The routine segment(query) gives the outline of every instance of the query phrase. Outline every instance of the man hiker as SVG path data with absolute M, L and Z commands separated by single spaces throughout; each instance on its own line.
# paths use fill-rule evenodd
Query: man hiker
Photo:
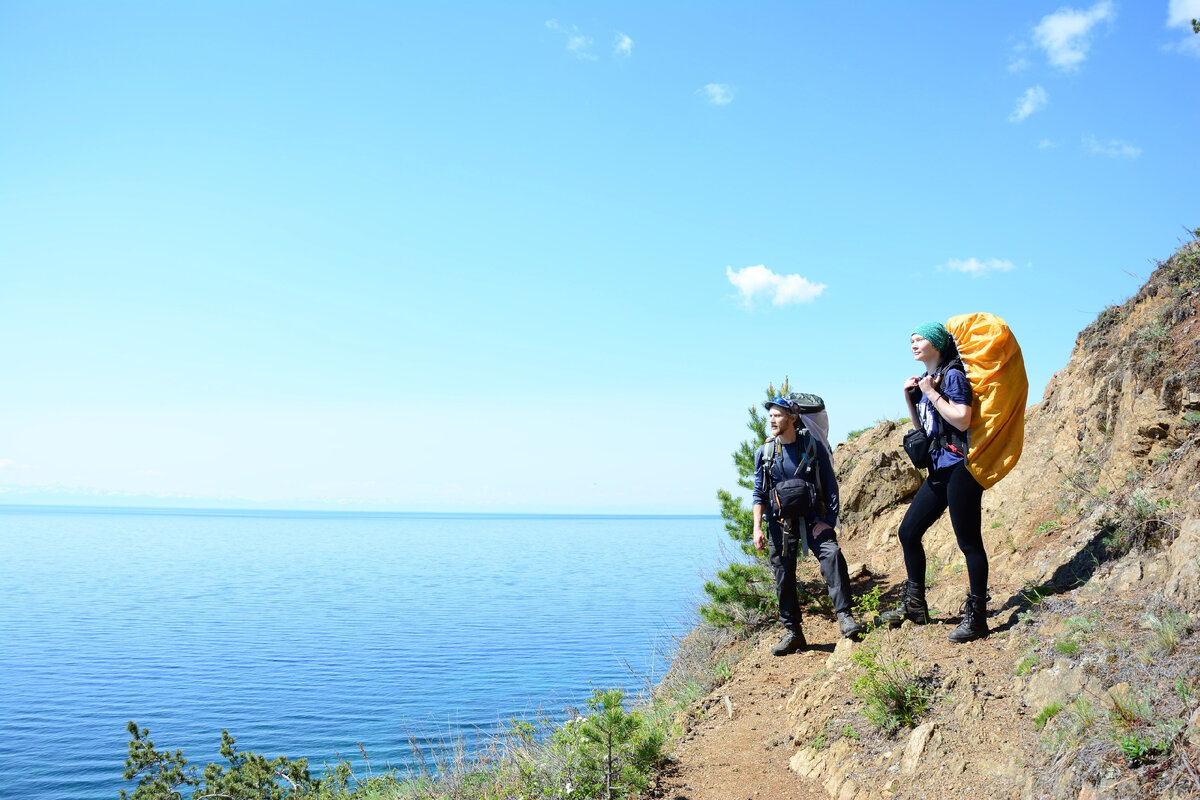
M 838 619 L 841 635 L 848 639 L 862 631 L 852 614 L 848 570 L 834 532 L 839 506 L 838 487 L 828 452 L 807 429 L 797 429 L 800 419 L 797 405 L 785 397 L 777 397 L 765 403 L 771 437 L 755 453 L 755 481 L 753 493 L 753 543 L 761 551 L 769 542 L 769 558 L 773 569 L 779 605 L 779 616 L 786 630 L 782 639 L 772 650 L 773 655 L 784 656 L 806 647 L 796 586 L 797 551 L 803 541 L 816 556 Z M 767 520 L 767 534 L 763 530 L 764 516 Z

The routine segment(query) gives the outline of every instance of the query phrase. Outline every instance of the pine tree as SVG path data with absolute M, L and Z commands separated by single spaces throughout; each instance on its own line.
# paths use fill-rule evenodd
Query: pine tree
M 778 610 L 773 573 L 769 564 L 766 550 L 760 551 L 753 547 L 753 511 L 743 506 L 743 499 L 721 489 L 717 494 L 728 535 L 737 545 L 742 554 L 750 558 L 748 563 L 734 562 L 717 573 L 717 580 L 705 582 L 704 590 L 712 601 L 700 607 L 701 616 L 710 623 L 723 627 L 753 627 L 774 617 Z M 767 416 L 757 407 L 750 407 L 748 427 L 752 435 L 750 439 L 743 441 L 732 456 L 738 475 L 738 485 L 751 492 L 754 484 L 754 455 L 767 438 Z M 769 384 L 766 394 L 766 400 L 789 393 L 788 381 L 786 376 L 779 390 Z

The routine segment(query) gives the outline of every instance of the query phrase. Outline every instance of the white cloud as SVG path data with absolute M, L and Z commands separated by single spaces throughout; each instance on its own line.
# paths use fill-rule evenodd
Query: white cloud
M 1044 107 L 1048 102 L 1048 93 L 1039 85 L 1029 88 L 1019 99 L 1016 107 L 1007 119 L 1011 122 L 1019 123 L 1035 112 Z
M 11 459 L 4 458 L 0 460 L 0 468 L 4 468 L 16 465 L 15 461 Z
M 1077 70 L 1086 58 L 1090 46 L 1093 29 L 1101 22 L 1112 23 L 1116 16 L 1115 8 L 1111 0 L 1105 0 L 1084 11 L 1065 7 L 1043 18 L 1035 28 L 1033 34 L 1034 42 L 1044 49 L 1051 64 L 1060 69 L 1068 72 Z
M 1168 11 L 1167 28 L 1183 28 L 1184 38 L 1176 42 L 1169 43 L 1163 46 L 1165 50 L 1200 58 L 1200 35 L 1194 33 L 1191 24 L 1192 19 L 1200 18 L 1200 0 L 1170 0 Z
M 1058 143 L 1044 137 L 1038 144 L 1038 149 L 1051 149 L 1059 147 L 1059 143 Z
M 631 57 L 634 42 L 629 36 L 621 32 L 616 32 L 615 38 L 613 44 L 613 58 Z
M 728 84 L 708 83 L 698 92 L 704 95 L 710 104 L 719 105 L 726 105 L 732 102 L 734 94 L 734 89 Z
M 976 258 L 962 259 L 949 259 L 945 264 L 938 267 L 938 271 L 962 272 L 976 277 L 980 277 L 992 272 L 1006 272 L 1015 269 L 1015 265 L 1011 261 L 1000 259 L 990 259 L 980 260 Z
M 1167 27 L 1185 27 L 1191 34 L 1191 19 L 1200 18 L 1200 0 L 1169 0 Z
M 1086 151 L 1094 155 L 1101 155 L 1116 158 L 1138 158 L 1141 154 L 1141 148 L 1121 140 L 1113 139 L 1103 143 L 1091 135 L 1083 137 L 1083 145 Z
M 565 36 L 567 41 L 566 49 L 581 60 L 596 60 L 596 56 L 590 52 L 593 41 L 590 37 L 583 35 L 575 25 L 563 26 L 554 19 L 545 21 L 545 26 L 549 29 Z
M 798 274 L 779 275 L 762 265 L 744 267 L 736 272 L 729 266 L 726 271 L 729 280 L 739 291 L 745 304 L 749 305 L 757 295 L 769 295 L 773 304 L 779 306 L 794 303 L 810 303 L 828 287 L 824 284 L 813 283 Z

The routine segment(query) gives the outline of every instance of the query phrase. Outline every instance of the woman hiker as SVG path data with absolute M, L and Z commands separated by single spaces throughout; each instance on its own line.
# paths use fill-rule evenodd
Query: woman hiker
M 894 627 L 909 619 L 920 625 L 930 621 L 925 596 L 926 558 L 921 538 L 947 508 L 958 545 L 965 557 L 970 590 L 962 611 L 962 623 L 948 636 L 952 642 L 965 642 L 988 635 L 986 616 L 988 564 L 981 533 L 981 502 L 983 489 L 966 467 L 972 409 L 972 392 L 951 334 L 938 322 L 919 324 L 910 337 L 914 360 L 924 363 L 925 375 L 907 378 L 903 387 L 913 428 L 923 430 L 930 441 L 931 466 L 926 479 L 915 496 L 898 530 L 908 576 L 903 597 L 898 607 L 881 618 Z

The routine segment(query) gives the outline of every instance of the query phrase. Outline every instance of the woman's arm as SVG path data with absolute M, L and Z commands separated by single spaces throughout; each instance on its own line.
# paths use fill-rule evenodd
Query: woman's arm
M 948 423 L 960 431 L 966 431 L 970 426 L 972 415 L 972 408 L 970 404 L 958 403 L 950 400 L 938 391 L 933 381 L 928 375 L 920 379 L 917 384 L 939 415 Z
M 904 388 L 904 393 L 913 429 L 918 430 L 922 429 L 914 400 L 910 390 L 918 387 L 918 379 L 915 377 L 910 377 L 905 381 Z

